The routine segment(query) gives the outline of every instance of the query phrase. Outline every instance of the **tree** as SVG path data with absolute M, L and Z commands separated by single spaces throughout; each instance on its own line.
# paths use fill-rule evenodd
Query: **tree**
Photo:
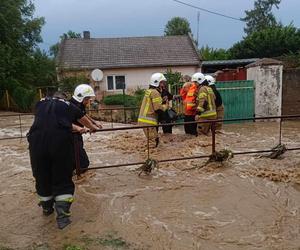
M 33 14 L 35 9 L 33 3 L 29 1 L 25 0 L 2 0 L 0 3 L 0 42 L 2 46 L 5 45 L 10 47 L 16 49 L 16 47 L 20 48 L 25 51 L 32 51 L 38 43 L 42 41 L 40 34 L 42 25 L 44 24 L 44 18 L 33 18 Z
M 241 41 L 233 45 L 229 50 L 233 58 L 245 58 L 260 57 L 258 58 L 267 57 L 275 57 L 291 53 L 297 53 L 300 49 L 300 30 L 292 25 L 283 27 L 282 26 L 270 27 L 260 31 L 256 31 L 246 37 Z
M 56 85 L 57 83 L 55 65 L 55 61 L 53 58 L 49 58 L 49 57 L 45 51 L 41 51 L 40 49 L 37 49 L 33 54 L 31 58 L 31 64 L 30 62 L 31 67 L 30 72 L 31 72 L 29 81 L 30 85 L 37 87 L 38 85 L 39 87 L 44 86 L 49 86 Z
M 27 63 L 31 55 L 38 43 L 42 41 L 40 34 L 42 25 L 45 23 L 43 18 L 33 18 L 34 9 L 34 5 L 26 0 L 2 0 L 0 3 L 0 79 L 0 84 L 3 85 L 10 81 L 14 81 L 21 82 L 27 73 L 28 66 Z
M 226 60 L 231 59 L 231 56 L 228 50 L 222 49 L 223 48 L 217 49 L 211 48 L 207 46 L 200 48 L 199 52 L 201 56 L 202 60 Z
M 77 33 L 71 30 L 67 31 L 69 32 L 63 34 L 63 35 L 60 36 L 60 41 L 64 40 L 62 39 L 75 38 L 81 38 L 81 34 L 79 33 Z M 59 49 L 59 43 L 57 43 L 53 45 L 50 48 L 50 55 L 56 57 Z
M 81 38 L 81 33 L 77 33 L 71 30 L 70 30 L 66 33 L 65 33 L 61 36 L 60 37 L 61 39 L 66 38 L 64 39 L 69 38 Z
M 169 20 L 165 27 L 165 28 L 164 32 L 165 36 L 182 35 L 187 35 L 192 32 L 191 31 L 190 24 L 186 18 L 178 17 L 174 17 L 170 20 Z
M 34 94 L 30 87 L 30 83 L 28 80 L 32 76 L 31 65 L 33 54 L 38 45 L 42 40 L 40 35 L 41 29 L 44 23 L 44 19 L 33 17 L 35 8 L 31 1 L 23 0 L 1 0 L 0 3 L 0 89 L 7 89 L 22 109 L 25 110 L 29 108 L 33 99 Z
M 283 62 L 284 66 L 285 69 L 292 68 L 300 68 L 300 49 L 298 52 L 294 53 L 290 52 L 292 53 L 285 54 L 277 58 L 279 60 Z
M 90 81 L 89 80 L 84 74 L 79 74 L 81 75 L 66 77 L 64 77 L 59 83 L 60 88 L 64 91 L 69 92 L 73 92 L 73 91 L 77 85 L 81 84 L 85 84 Z
M 181 80 L 183 76 L 182 76 L 181 72 L 176 72 L 178 71 L 173 72 L 172 69 L 169 68 L 164 74 L 164 76 L 165 76 L 167 80 L 167 84 L 171 86 L 171 87 L 176 85 L 180 84 Z
M 281 0 L 256 0 L 254 4 L 254 9 L 249 11 L 245 10 L 246 16 L 246 17 L 242 19 L 246 22 L 246 26 L 244 29 L 245 33 L 248 35 L 256 31 L 258 31 L 262 30 L 266 28 L 272 27 L 280 25 L 281 24 L 277 22 L 275 17 L 271 11 L 274 5 L 278 10 Z

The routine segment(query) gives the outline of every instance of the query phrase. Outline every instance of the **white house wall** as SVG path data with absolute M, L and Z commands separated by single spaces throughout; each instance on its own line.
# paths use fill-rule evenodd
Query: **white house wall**
M 270 66 L 262 66 L 252 67 L 247 69 L 247 80 L 254 80 L 255 86 L 255 113 L 256 117 L 265 116 L 281 116 L 282 94 L 282 72 L 283 68 L 282 65 L 272 65 Z
M 167 68 L 165 67 L 154 67 L 152 68 L 135 68 L 119 69 L 115 69 L 103 70 L 104 75 L 103 80 L 99 83 L 100 89 L 100 91 L 105 91 L 106 95 L 115 93 L 122 92 L 122 90 L 114 91 L 108 91 L 107 88 L 107 76 L 116 75 L 123 75 L 125 76 L 126 88 L 126 92 L 131 92 L 137 89 L 138 88 L 148 88 L 149 84 L 149 80 L 152 74 L 158 72 L 166 72 Z M 181 66 L 177 67 L 173 67 L 171 68 L 173 72 L 177 71 L 182 73 L 182 75 L 190 75 L 190 76 L 199 70 L 200 71 L 201 70 L 197 67 L 189 66 Z

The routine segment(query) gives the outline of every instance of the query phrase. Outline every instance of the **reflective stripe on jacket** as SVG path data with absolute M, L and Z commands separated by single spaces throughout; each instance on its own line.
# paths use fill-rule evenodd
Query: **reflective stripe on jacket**
M 201 86 L 199 91 L 198 98 L 198 105 L 197 110 L 201 112 L 200 118 L 209 118 L 217 115 L 216 111 L 215 100 L 215 96 L 213 91 L 210 87 L 206 86 Z
M 196 114 L 197 100 L 198 88 L 198 84 L 192 83 L 192 84 L 189 89 L 186 96 L 185 101 L 185 115 L 194 115 Z
M 138 123 L 142 125 L 148 124 L 149 125 L 157 125 L 158 123 L 158 119 L 157 115 L 155 111 L 160 110 L 164 111 L 167 108 L 162 104 L 162 100 L 161 95 L 157 89 L 152 88 L 145 91 L 145 94 L 142 102 L 140 111 L 138 119 Z

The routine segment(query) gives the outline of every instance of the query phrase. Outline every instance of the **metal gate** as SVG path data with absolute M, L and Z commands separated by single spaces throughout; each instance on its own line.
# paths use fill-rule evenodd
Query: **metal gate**
M 254 81 L 250 81 L 246 80 L 247 81 L 238 81 L 216 82 L 216 86 L 220 93 L 222 97 L 225 108 L 225 115 L 224 119 L 245 118 L 254 117 L 254 102 L 255 98 L 254 89 Z

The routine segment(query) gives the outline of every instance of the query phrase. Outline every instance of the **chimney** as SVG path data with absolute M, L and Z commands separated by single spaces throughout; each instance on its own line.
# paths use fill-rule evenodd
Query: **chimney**
M 86 39 L 90 39 L 90 31 L 83 31 L 83 38 Z

